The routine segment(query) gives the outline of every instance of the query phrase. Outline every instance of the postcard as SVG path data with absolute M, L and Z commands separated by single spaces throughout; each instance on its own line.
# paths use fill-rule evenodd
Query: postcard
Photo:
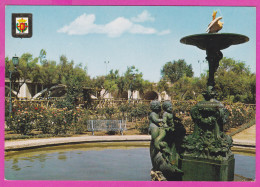
M 0 4 L 2 26 L 0 31 L 1 85 L 2 100 L 0 105 L 3 112 L 1 119 L 1 182 L 2 186 L 24 185 L 29 186 L 82 186 L 86 185 L 95 186 L 107 185 L 112 186 L 130 186 L 184 185 L 220 185 L 248 185 L 257 186 L 259 173 L 257 169 L 256 152 L 258 113 L 256 113 L 258 93 L 256 76 L 259 47 L 256 36 L 258 32 L 259 1 L 251 2 L 223 1 L 205 2 L 150 1 L 146 2 L 90 1 L 11 1 L 7 0 Z

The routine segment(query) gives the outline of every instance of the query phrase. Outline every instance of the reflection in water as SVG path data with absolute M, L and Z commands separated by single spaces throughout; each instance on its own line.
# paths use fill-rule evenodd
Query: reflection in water
M 45 154 L 40 154 L 39 156 L 39 160 L 41 164 L 41 168 L 44 168 L 47 155 Z
M 18 166 L 18 161 L 19 163 L 18 159 L 13 159 L 12 165 L 12 169 L 15 171 L 18 171 L 22 169 Z
M 58 159 L 61 160 L 66 161 L 67 159 L 67 155 L 66 157 L 65 152 L 59 152 Z
M 25 159 L 23 153 L 20 158 L 18 155 L 7 156 L 5 163 L 5 177 L 9 180 L 112 180 L 125 181 L 129 180 L 150 181 L 150 173 L 151 165 L 149 155 L 149 149 L 147 148 L 126 147 L 122 149 L 116 149 L 113 146 L 113 149 L 107 149 L 91 150 L 73 149 L 65 151 L 53 151 L 37 154 L 39 155 L 30 155 L 30 159 Z M 14 169 L 12 167 L 12 163 L 15 159 L 19 161 L 20 172 L 14 173 Z M 32 159 L 35 161 L 32 165 L 30 161 Z
M 39 150 L 39 152 L 18 152 L 9 156 L 6 156 L 5 165 L 5 177 L 9 180 L 103 180 L 126 181 L 150 181 L 150 170 L 152 167 L 150 160 L 149 147 L 133 146 L 122 146 L 116 149 L 116 147 L 108 147 L 108 149 L 103 148 L 93 149 L 95 148 L 87 149 L 82 145 L 78 148 L 74 145 L 73 147 L 64 149 L 54 148 L 48 151 L 43 149 Z M 245 156 L 236 154 L 235 156 L 236 160 L 235 173 L 250 178 L 255 178 L 255 156 Z

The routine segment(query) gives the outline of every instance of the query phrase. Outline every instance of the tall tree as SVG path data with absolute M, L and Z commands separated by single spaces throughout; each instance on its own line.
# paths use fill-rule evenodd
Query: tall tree
M 187 64 L 184 59 L 179 59 L 178 61 L 168 62 L 165 64 L 161 70 L 161 74 L 164 79 L 171 81 L 169 82 L 173 83 L 177 81 L 184 76 L 188 77 L 192 77 L 194 73 L 192 69 L 192 65 L 187 65 Z
M 235 102 L 255 103 L 255 74 L 250 73 L 250 69 L 246 66 L 244 62 L 238 61 L 233 60 L 235 59 L 229 58 L 224 58 L 220 61 L 220 65 L 218 70 L 217 70 L 215 78 L 216 82 L 216 86 L 215 86 L 218 92 L 220 101 L 221 100 L 227 100 Z
M 130 66 L 132 67 L 127 67 L 127 69 L 124 75 L 125 84 L 125 88 L 126 90 L 130 90 L 132 93 L 134 90 L 141 91 L 143 90 L 143 77 L 142 79 L 143 74 L 137 69 L 136 68 L 135 66 Z
M 91 82 L 91 87 L 96 93 L 96 97 L 99 99 L 103 97 L 103 95 L 101 95 L 101 93 L 102 89 L 106 88 L 104 86 L 105 80 L 105 76 L 98 76 L 94 78 L 93 78 Z
M 42 65 L 47 62 L 46 57 L 47 54 L 45 50 L 43 49 L 42 48 L 39 55 L 39 59 L 41 64 Z
M 6 58 L 5 57 L 6 68 L 5 66 L 6 74 L 5 76 L 9 78 L 9 71 L 12 71 L 12 75 L 11 80 L 12 83 L 18 82 L 18 86 L 12 88 L 18 93 L 16 94 L 18 94 L 23 84 L 30 80 L 31 81 L 33 82 L 38 80 L 39 77 L 37 72 L 39 71 L 39 67 L 37 64 L 38 60 L 37 56 L 36 58 L 33 58 L 32 54 L 28 53 L 23 53 L 19 59 L 19 63 L 15 70 L 12 61 L 12 59 Z
M 245 63 L 241 61 L 237 61 L 231 58 L 228 58 L 224 57 L 220 62 L 219 67 L 217 71 L 218 74 L 220 74 L 224 72 L 231 72 L 231 71 L 238 74 L 244 73 L 246 74 L 250 74 L 250 70 L 248 65 L 247 67 Z
M 66 89 L 67 93 L 65 98 L 65 102 L 64 102 L 68 108 L 72 108 L 76 106 L 78 99 L 83 96 L 83 88 L 89 88 L 90 83 L 90 79 L 88 75 L 87 74 L 87 69 L 86 67 L 82 67 L 82 64 L 74 65 L 74 61 L 72 60 L 69 62 L 66 56 L 62 55 L 60 58 L 60 62 L 58 66 L 57 67 L 58 71 L 57 76 L 58 81 L 56 82 L 66 85 Z
M 109 74 L 105 77 L 104 85 L 104 89 L 106 90 L 104 94 L 103 95 L 107 94 L 109 91 L 109 93 L 113 93 L 117 91 L 118 91 L 119 79 L 120 79 L 119 70 L 110 70 Z
M 161 78 L 159 82 L 157 84 L 156 90 L 160 93 L 164 91 L 166 91 L 167 94 L 169 91 L 169 85 L 166 79 L 162 78 Z
M 39 69 L 39 75 L 40 73 L 39 82 L 40 82 L 45 86 L 43 87 L 47 88 L 47 91 L 46 91 L 44 96 L 47 97 L 49 96 L 49 90 L 53 85 L 58 83 L 58 71 L 56 61 L 46 59 L 47 53 L 44 49 L 41 49 L 39 56 L 39 58 L 41 66 Z

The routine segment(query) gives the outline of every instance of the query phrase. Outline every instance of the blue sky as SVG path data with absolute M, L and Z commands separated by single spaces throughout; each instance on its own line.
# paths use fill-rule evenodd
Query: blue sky
M 5 55 L 11 57 L 15 55 L 19 56 L 27 51 L 35 57 L 39 56 L 40 49 L 45 49 L 47 52 L 47 59 L 54 60 L 59 62 L 59 57 L 64 54 L 69 60 L 73 60 L 76 64 L 81 63 L 87 67 L 88 74 L 92 77 L 106 74 L 106 65 L 104 61 L 110 62 L 107 66 L 107 70 L 114 69 L 119 69 L 120 73 L 125 73 L 127 66 L 135 65 L 143 74 L 143 78 L 152 81 L 156 82 L 160 80 L 160 70 L 166 62 L 181 59 L 185 59 L 188 64 L 192 64 L 193 69 L 196 77 L 208 69 L 207 63 L 198 64 L 198 61 L 205 60 L 206 52 L 193 46 L 185 45 L 180 43 L 180 39 L 185 36 L 194 34 L 205 33 L 207 26 L 211 20 L 213 9 L 218 11 L 217 16 L 223 16 L 224 28 L 219 32 L 224 33 L 236 33 L 245 35 L 249 37 L 250 41 L 244 44 L 232 46 L 222 51 L 224 56 L 243 61 L 249 66 L 253 73 L 256 69 L 256 9 L 253 7 L 196 7 L 192 6 L 188 7 L 164 6 L 6 6 L 5 41 Z M 32 38 L 26 39 L 13 38 L 11 35 L 11 13 L 33 13 L 33 34 Z

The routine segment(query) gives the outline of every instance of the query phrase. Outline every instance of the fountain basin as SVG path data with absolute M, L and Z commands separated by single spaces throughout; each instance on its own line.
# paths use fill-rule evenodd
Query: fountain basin
M 18 151 L 7 151 L 5 158 L 5 178 L 8 180 L 76 180 L 99 181 L 103 180 L 112 181 L 150 181 L 151 179 L 150 175 L 151 165 L 149 154 L 149 142 L 115 142 L 111 143 L 89 143 L 70 145 L 57 146 L 33 149 Z M 255 179 L 255 154 L 253 153 L 246 155 L 240 152 L 235 152 L 236 164 L 235 173 L 246 178 L 250 178 Z
M 189 45 L 193 45 L 199 48 L 200 49 L 205 50 L 211 48 L 213 48 L 219 50 L 225 49 L 231 46 L 232 45 L 236 45 L 244 43 L 250 40 L 249 39 L 247 36 L 245 36 L 240 34 L 230 33 L 206 33 L 204 34 L 199 34 L 191 35 L 184 37 L 180 40 L 181 43 Z

